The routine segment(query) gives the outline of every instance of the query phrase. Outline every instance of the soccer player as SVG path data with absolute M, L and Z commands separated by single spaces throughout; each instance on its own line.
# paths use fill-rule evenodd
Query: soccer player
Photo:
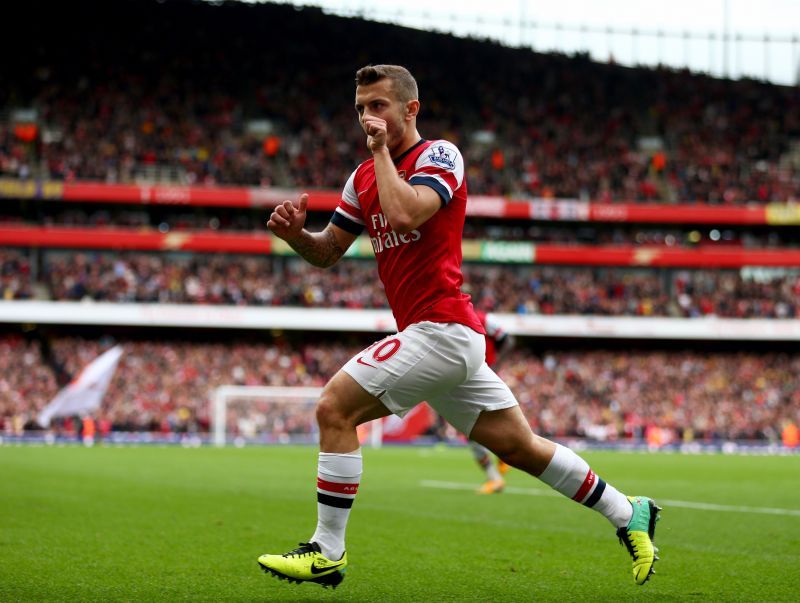
M 474 458 L 486 475 L 486 480 L 478 490 L 478 494 L 487 494 L 500 493 L 505 487 L 505 481 L 503 476 L 509 469 L 509 465 L 498 458 L 496 466 L 493 461 L 492 454 L 486 447 L 470 439 L 469 446 Z M 486 348 L 486 362 L 489 367 L 496 369 L 499 359 L 513 347 L 514 337 L 506 331 L 502 327 L 494 318 L 482 311 L 476 311 L 479 319 L 485 330 Z
M 423 399 L 470 439 L 485 446 L 510 465 L 532 474 L 569 498 L 601 513 L 612 523 L 633 559 L 633 578 L 638 585 L 647 581 L 656 559 L 653 540 L 658 507 L 646 496 L 627 497 L 598 477 L 583 459 L 567 448 L 533 434 L 508 386 L 485 364 L 485 331 L 462 287 L 461 240 L 467 197 L 464 160 L 457 146 L 446 140 L 423 140 L 416 126 L 420 106 L 416 81 L 406 68 L 394 65 L 365 66 L 356 73 L 355 108 L 372 157 L 357 167 L 345 184 L 340 203 L 325 230 L 314 234 L 304 228 L 309 195 L 301 194 L 296 204 L 288 200 L 277 206 L 268 219 L 268 228 L 314 266 L 328 267 L 336 263 L 365 228 L 375 251 L 378 270 L 399 330 L 352 357 L 324 388 L 315 410 L 320 430 L 317 489 L 318 521 L 310 540 L 284 554 L 263 554 L 257 562 L 274 576 L 296 582 L 308 581 L 335 587 L 343 580 L 347 563 L 345 532 L 348 517 L 357 494 L 362 472 L 362 460 L 356 426 L 392 413 L 402 416 Z

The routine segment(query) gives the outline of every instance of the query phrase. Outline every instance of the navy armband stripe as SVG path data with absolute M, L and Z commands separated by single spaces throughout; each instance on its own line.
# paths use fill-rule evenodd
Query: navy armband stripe
M 364 229 L 364 225 L 359 224 L 347 218 L 339 212 L 335 212 L 331 218 L 330 222 L 348 232 L 355 235 L 360 235 Z
M 451 196 L 447 188 L 440 182 L 436 179 L 430 176 L 414 175 L 409 180 L 409 184 L 414 185 L 423 185 L 431 188 L 441 197 L 443 207 L 451 201 Z

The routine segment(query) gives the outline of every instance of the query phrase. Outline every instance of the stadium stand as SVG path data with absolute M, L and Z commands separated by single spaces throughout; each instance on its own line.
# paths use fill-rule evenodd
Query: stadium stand
M 353 66 L 388 56 L 414 66 L 426 91 L 424 122 L 430 136 L 446 135 L 461 146 L 471 170 L 468 175 L 471 193 L 616 201 L 702 202 L 727 205 L 797 201 L 799 188 L 800 93 L 796 89 L 751 81 L 726 81 L 680 71 L 632 69 L 594 63 L 585 58 L 538 54 L 487 43 L 325 15 L 317 9 L 225 3 L 215 6 L 181 0 L 107 3 L 92 0 L 79 9 L 98 18 L 114 10 L 115 37 L 83 36 L 59 24 L 76 20 L 73 7 L 45 5 L 49 18 L 42 31 L 33 70 L 24 61 L 5 70 L 0 103 L 8 117 L 0 128 L 0 173 L 23 179 L 34 177 L 129 182 L 150 178 L 178 183 L 340 187 L 353 167 L 349 162 L 365 152 L 349 106 Z M 319 48 L 336 48 L 336 54 L 297 49 L 293 41 L 300 35 L 314 38 Z M 22 30 L 4 36 L 3 49 L 14 49 Z M 366 58 L 359 41 L 368 38 L 380 45 Z M 19 8 L 34 15 L 42 8 L 37 1 Z M 326 89 L 313 101 L 304 89 Z M 276 53 L 271 49 L 292 46 L 293 53 Z M 224 51 L 211 41 L 225 39 Z M 433 48 L 438 60 L 428 60 Z
M 500 374 L 518 394 L 522 407 L 536 431 L 551 438 L 582 437 L 602 442 L 645 438 L 647 430 L 658 428 L 662 443 L 731 440 L 778 441 L 783 424 L 796 419 L 800 408 L 800 390 L 796 386 L 800 357 L 797 353 L 708 353 L 685 350 L 645 350 L 632 355 L 628 350 L 601 349 L 532 351 L 520 348 L 503 363 Z M 222 384 L 292 386 L 321 386 L 361 346 L 312 340 L 308 341 L 222 342 L 147 340 L 124 340 L 125 353 L 109 390 L 98 422 L 113 430 L 176 433 L 207 431 L 209 424 L 208 392 Z M 35 416 L 58 390 L 53 374 L 35 342 L 8 335 L 0 339 L 0 433 L 11 435 L 35 427 Z M 108 345 L 108 340 L 58 336 L 52 339 L 52 359 L 73 375 Z M 285 425 L 310 420 L 306 415 L 292 416 L 281 409 Z
M 389 308 L 372 262 L 346 259 L 325 272 L 293 257 L 124 252 L 48 251 L 40 255 L 42 264 L 35 270 L 41 277 L 32 283 L 30 260 L 24 251 L 0 251 L 0 285 L 4 299 L 31 299 L 35 288 L 41 298 L 66 301 L 124 302 L 318 307 L 327 308 Z M 472 295 L 475 306 L 484 311 L 526 314 L 581 314 L 621 316 L 645 316 L 763 318 L 800 318 L 800 269 L 764 271 L 677 270 L 661 271 L 640 268 L 528 266 L 472 263 L 464 265 L 465 290 Z
M 491 44 L 325 15 L 317 9 L 176 0 L 114 3 L 115 38 L 91 36 L 90 25 L 112 10 L 99 0 L 65 6 L 33 0 L 16 7 L 31 14 L 48 11 L 30 61 L 11 62 L 0 73 L 0 281 L 3 301 L 87 301 L 86 311 L 112 303 L 366 309 L 384 309 L 386 303 L 369 254 L 369 241 L 334 269 L 322 272 L 292 256 L 263 230 L 269 206 L 302 190 L 312 191 L 311 221 L 326 223 L 342 185 L 365 149 L 350 103 L 354 68 L 390 58 L 413 66 L 430 98 L 423 98 L 425 133 L 454 139 L 466 155 L 472 203 L 465 229 L 465 287 L 481 310 L 525 315 L 769 319 L 779 325 L 800 318 L 800 90 L 753 81 L 725 81 L 681 71 L 636 69 L 594 63 L 585 58 L 538 54 Z M 797 354 L 736 341 L 730 353 L 704 341 L 634 351 L 578 338 L 572 350 L 552 341 L 528 339 L 501 369 L 536 430 L 550 437 L 583 437 L 598 441 L 657 439 L 660 443 L 734 439 L 774 442 L 785 424 L 800 422 Z M 209 390 L 226 383 L 257 385 L 320 385 L 368 339 L 333 343 L 314 334 L 279 337 L 235 332 L 205 339 L 187 330 L 154 328 L 117 336 L 127 349 L 98 420 L 100 431 L 206 432 Z M 68 379 L 109 344 L 95 332 L 79 328 L 43 330 L 4 318 L 0 339 L 0 432 L 11 435 L 35 428 L 34 417 Z M 276 54 L 298 36 L 313 37 L 329 54 L 306 48 Z M 0 41 L 5 57 L 10 55 L 29 34 L 11 29 Z M 383 45 L 366 57 L 356 41 L 367 37 Z M 306 424 L 309 416 L 286 416 L 283 425 Z M 55 428 L 67 432 L 74 428 L 69 418 Z M 305 90 L 326 90 L 312 100 Z

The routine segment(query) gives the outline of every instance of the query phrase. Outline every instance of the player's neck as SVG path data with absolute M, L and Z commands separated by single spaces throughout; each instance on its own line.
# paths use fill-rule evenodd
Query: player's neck
M 407 133 L 404 137 L 401 143 L 391 150 L 390 155 L 393 160 L 401 156 L 420 141 L 421 137 L 418 131 L 415 128 Z

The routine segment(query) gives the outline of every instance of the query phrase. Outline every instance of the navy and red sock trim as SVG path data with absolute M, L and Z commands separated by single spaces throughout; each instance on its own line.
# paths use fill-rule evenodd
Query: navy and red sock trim
M 355 498 L 346 498 L 328 495 L 318 492 L 317 497 L 318 503 L 319 503 L 338 508 L 348 509 L 352 507 Z
M 333 507 L 347 509 L 351 508 L 359 487 L 359 483 L 351 483 L 333 482 L 325 480 L 318 476 L 317 483 L 318 502 Z
M 579 489 L 573 497 L 574 500 L 588 507 L 593 507 L 600 499 L 606 487 L 606 483 L 600 478 L 590 469 Z
M 603 479 L 599 478 L 597 484 L 593 492 L 583 504 L 588 507 L 593 507 L 601 498 L 603 493 L 606 488 L 606 483 Z

